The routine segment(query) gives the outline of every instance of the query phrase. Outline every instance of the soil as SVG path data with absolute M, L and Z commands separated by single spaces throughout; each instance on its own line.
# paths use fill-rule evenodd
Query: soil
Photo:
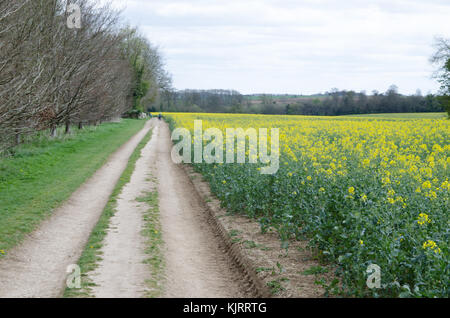
M 144 213 L 148 209 L 148 205 L 138 200 L 156 187 L 151 179 L 151 170 L 155 162 L 155 144 L 158 132 L 158 127 L 154 127 L 151 139 L 142 150 L 140 158 L 136 161 L 135 168 L 128 183 L 123 188 L 117 199 L 116 212 L 111 218 L 109 230 L 104 240 L 101 250 L 102 258 L 97 267 L 93 272 L 88 273 L 88 278 L 96 285 L 91 288 L 91 296 L 103 298 L 135 298 L 144 297 L 149 290 L 145 282 L 150 275 L 148 265 L 144 263 L 147 257 L 146 252 L 146 239 L 141 233 L 144 228 Z
M 172 146 L 168 124 L 161 123 L 157 143 L 157 172 L 161 225 L 164 244 L 163 254 L 165 255 L 165 280 L 164 297 L 187 297 L 191 298 L 208 297 L 240 297 L 251 296 L 253 292 L 236 265 L 229 257 L 226 246 L 219 235 L 210 224 L 210 218 L 202 200 L 197 194 L 181 165 L 175 165 L 171 159 L 170 153 Z

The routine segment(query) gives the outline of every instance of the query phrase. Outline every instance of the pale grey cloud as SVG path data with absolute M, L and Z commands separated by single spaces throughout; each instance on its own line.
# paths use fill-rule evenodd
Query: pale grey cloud
M 450 30 L 450 5 L 448 1 L 390 0 L 367 1 L 359 0 L 309 0 L 305 1 L 279 0 L 208 0 L 177 1 L 173 0 L 114 0 L 114 6 L 125 7 L 124 15 L 131 24 L 137 24 L 149 40 L 160 47 L 166 58 L 167 69 L 173 74 L 175 88 L 233 88 L 245 93 L 262 92 L 285 93 L 313 93 L 328 90 L 333 87 L 344 89 L 385 91 L 390 84 L 396 84 L 402 93 L 413 93 L 418 87 L 424 92 L 437 90 L 438 84 L 430 77 L 433 69 L 427 60 L 433 51 L 432 44 L 435 35 L 449 36 Z

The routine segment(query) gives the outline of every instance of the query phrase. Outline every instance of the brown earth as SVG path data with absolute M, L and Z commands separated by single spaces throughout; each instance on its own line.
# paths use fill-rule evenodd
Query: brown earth
M 167 124 L 161 122 L 157 144 L 157 176 L 160 207 L 160 219 L 164 244 L 163 252 L 166 266 L 165 279 L 164 297 L 239 297 L 252 296 L 254 292 L 243 277 L 239 269 L 229 257 L 226 252 L 227 248 L 220 236 L 211 225 L 209 215 L 201 199 L 197 194 L 182 166 L 173 163 L 170 153 L 172 145 L 170 138 L 170 132 Z

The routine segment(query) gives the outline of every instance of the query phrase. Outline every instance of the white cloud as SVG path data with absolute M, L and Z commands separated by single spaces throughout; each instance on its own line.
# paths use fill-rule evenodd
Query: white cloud
M 131 24 L 138 24 L 148 39 L 159 46 L 166 57 L 167 67 L 173 75 L 175 88 L 234 88 L 244 93 L 261 92 L 313 93 L 328 90 L 333 87 L 371 91 L 375 89 L 383 92 L 392 84 L 396 84 L 402 93 L 414 93 L 418 87 L 424 92 L 437 90 L 438 85 L 430 76 L 433 70 L 427 59 L 433 53 L 432 42 L 435 35 L 449 36 L 450 6 L 447 1 L 392 0 L 364 1 L 311 0 L 305 1 L 283 0 L 219 0 L 213 1 L 199 0 L 189 1 L 155 0 L 149 1 L 139 0 L 117 1 L 114 5 L 125 6 L 124 14 Z

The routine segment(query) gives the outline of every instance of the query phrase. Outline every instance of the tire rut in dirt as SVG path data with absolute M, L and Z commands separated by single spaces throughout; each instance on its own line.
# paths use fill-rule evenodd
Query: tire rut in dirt
M 165 245 L 163 252 L 165 256 L 166 270 L 165 297 L 217 297 L 221 298 L 234 297 L 253 297 L 252 289 L 243 274 L 230 258 L 227 253 L 227 247 L 220 237 L 219 233 L 215 233 L 204 204 L 198 196 L 189 178 L 182 168 L 173 163 L 170 153 L 172 145 L 170 134 L 167 124 L 161 122 L 159 131 L 157 151 L 158 164 L 157 171 L 162 234 Z

